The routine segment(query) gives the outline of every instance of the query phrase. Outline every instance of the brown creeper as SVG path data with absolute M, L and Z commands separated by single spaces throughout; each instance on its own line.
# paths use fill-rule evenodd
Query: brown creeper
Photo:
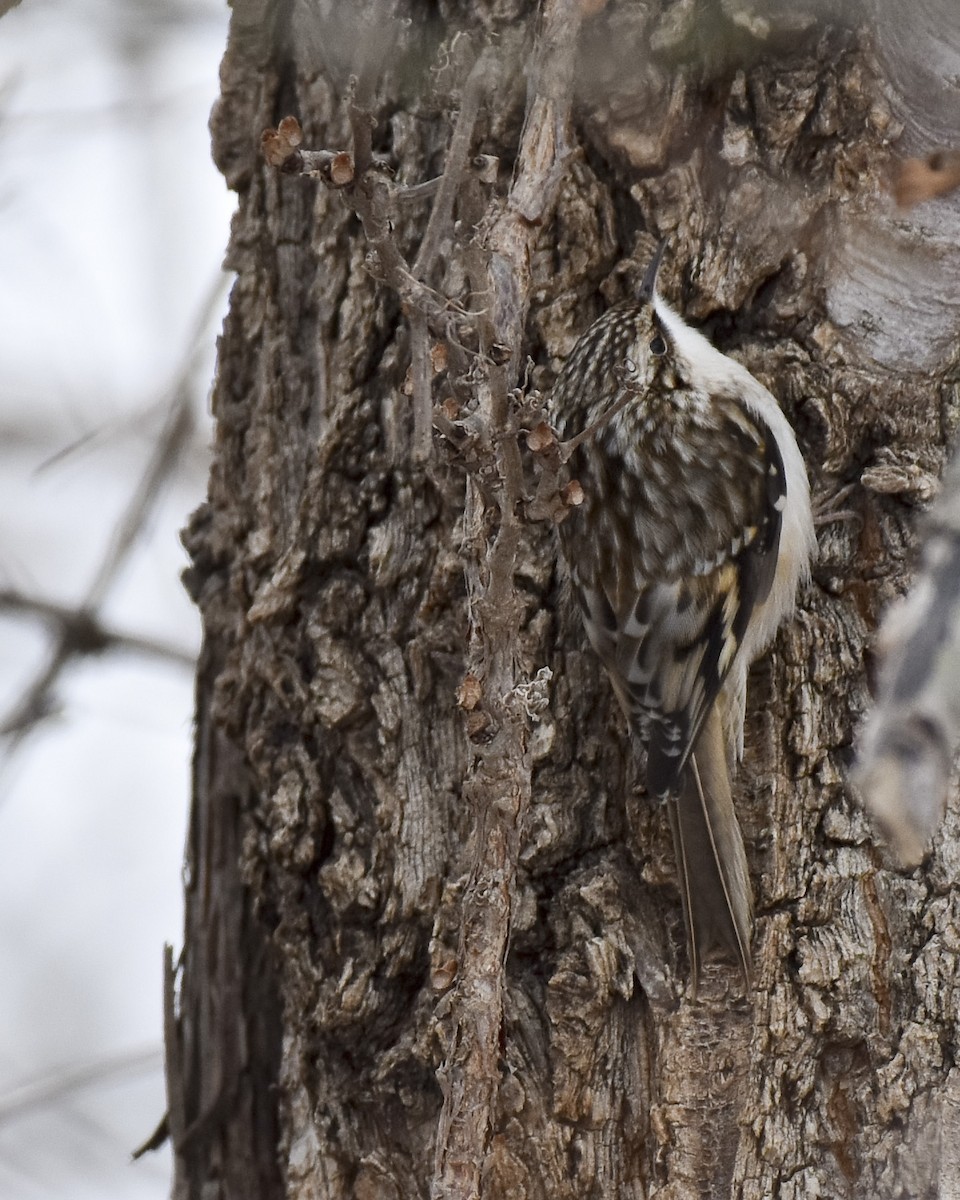
M 730 773 L 742 754 L 747 669 L 793 608 L 798 584 L 807 577 L 816 546 L 805 467 L 793 431 L 772 395 L 738 363 L 722 354 L 681 319 L 656 293 L 657 254 L 636 301 L 614 306 L 582 335 L 562 368 L 553 392 L 554 418 L 562 438 L 585 433 L 570 461 L 586 499 L 560 526 L 561 542 L 590 643 L 603 662 L 633 734 L 647 749 L 647 791 L 666 801 L 670 817 L 693 977 L 697 981 L 702 959 L 711 950 L 734 958 L 749 981 L 752 897 L 744 846 L 732 799 Z

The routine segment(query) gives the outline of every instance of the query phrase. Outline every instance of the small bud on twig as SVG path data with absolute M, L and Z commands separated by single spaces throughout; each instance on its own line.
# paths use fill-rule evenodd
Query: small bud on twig
M 482 698 L 482 683 L 474 674 L 466 674 L 457 690 L 457 701 L 459 706 L 466 711 L 470 712 L 477 708 Z
M 335 153 L 329 163 L 328 176 L 332 185 L 336 187 L 343 187 L 353 182 L 355 175 L 354 161 L 351 155 L 344 151 Z
M 557 445 L 557 438 L 552 428 L 546 422 L 542 421 L 527 433 L 526 440 L 528 448 L 535 453 L 542 452 L 553 446 Z
M 439 342 L 433 345 L 430 350 L 430 356 L 432 369 L 434 373 L 439 373 L 445 370 L 447 366 L 447 358 L 448 356 L 446 344 Z
M 570 507 L 577 507 L 583 504 L 585 495 L 582 487 L 578 480 L 571 480 L 561 488 L 560 493 L 561 497 L 566 505 Z
M 281 120 L 276 129 L 265 129 L 261 136 L 261 151 L 268 164 L 274 167 L 282 167 L 295 153 L 302 140 L 302 130 L 296 117 L 288 116 Z

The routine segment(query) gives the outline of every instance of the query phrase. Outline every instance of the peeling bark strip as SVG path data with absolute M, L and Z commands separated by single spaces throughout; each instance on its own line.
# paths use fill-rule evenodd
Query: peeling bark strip
M 188 834 L 185 865 L 186 943 L 177 996 L 172 951 L 164 952 L 164 1030 L 169 1131 L 174 1157 L 173 1200 L 187 1200 L 200 1194 L 199 1180 L 217 1179 L 222 1196 L 277 1196 L 281 1193 L 274 1149 L 279 1132 L 275 1102 L 257 1081 L 275 1076 L 281 1035 L 275 974 L 263 928 L 251 917 L 251 897 L 240 881 L 237 812 L 250 785 L 246 769 L 235 747 L 215 727 L 203 697 L 212 694 L 203 685 L 218 673 L 209 648 L 205 646 L 199 661 L 197 731 L 193 779 L 207 803 L 194 809 Z
M 168 970 L 167 1041 L 178 1199 L 425 1200 L 434 1196 L 537 1200 L 783 1200 L 950 1195 L 955 1177 L 960 914 L 957 816 L 949 811 L 929 864 L 908 876 L 883 866 L 845 783 L 855 724 L 868 699 L 864 662 L 879 612 L 903 588 L 915 548 L 911 525 L 960 426 L 954 354 L 959 217 L 944 199 L 892 220 L 885 192 L 891 153 L 916 157 L 956 136 L 949 89 L 929 66 L 960 47 L 960 9 L 916 0 L 912 39 L 901 37 L 894 0 L 871 0 L 876 20 L 847 5 L 844 25 L 815 0 L 739 2 L 475 0 L 471 5 L 383 0 L 276 4 L 235 0 L 220 101 L 211 121 L 216 161 L 240 198 L 227 263 L 237 274 L 219 353 L 210 495 L 189 528 L 190 585 L 204 618 L 185 945 L 176 998 Z M 654 243 L 669 234 L 664 294 L 775 391 L 799 434 L 823 514 L 820 565 L 796 618 L 753 672 L 739 807 L 757 900 L 756 985 L 745 1007 L 729 1006 L 719 978 L 691 1004 L 666 822 L 638 787 L 618 714 L 556 574 L 551 524 L 584 497 L 565 475 L 545 396 L 578 335 L 608 305 L 634 294 Z

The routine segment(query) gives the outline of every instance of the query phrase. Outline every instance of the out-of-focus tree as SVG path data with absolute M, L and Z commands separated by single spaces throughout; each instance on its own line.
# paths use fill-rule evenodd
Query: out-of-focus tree
M 177 534 L 201 494 L 208 466 L 207 400 L 216 330 L 228 291 L 220 262 L 233 201 L 211 163 L 207 125 L 228 18 L 216 1 L 43 0 L 3 12 L 0 22 L 0 328 L 0 798 L 0 955 L 6 967 L 0 978 L 0 1193 L 8 1196 L 147 1199 L 164 1195 L 170 1167 L 164 1157 L 129 1166 L 130 1151 L 154 1126 L 163 1104 L 158 946 L 180 928 L 178 872 L 186 820 L 191 687 L 200 624 L 178 580 L 185 561 Z

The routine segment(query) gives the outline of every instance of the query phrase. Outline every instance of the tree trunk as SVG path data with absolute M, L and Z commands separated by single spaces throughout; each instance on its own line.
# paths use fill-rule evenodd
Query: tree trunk
M 953 812 L 928 863 L 908 875 L 888 867 L 844 778 L 865 704 L 870 633 L 911 566 L 916 508 L 930 496 L 958 422 L 956 201 L 895 219 L 882 190 L 892 139 L 921 150 L 943 112 L 937 53 L 960 55 L 960 17 L 936 0 L 919 5 L 908 51 L 884 1 L 834 20 L 824 5 L 702 0 L 680 3 L 478 0 L 472 5 L 237 1 L 212 128 L 216 161 L 239 198 L 227 265 L 237 272 L 213 397 L 216 434 L 208 500 L 189 526 L 190 586 L 204 617 L 184 961 L 168 978 L 168 1076 L 177 1197 L 525 1198 L 950 1196 L 960 1193 L 956 987 L 960 832 Z M 713 963 L 692 997 L 665 813 L 647 799 L 620 714 L 566 594 L 551 516 L 562 515 L 543 406 L 560 361 L 605 305 L 631 295 L 659 237 L 670 237 L 661 288 L 678 309 L 772 388 L 797 430 L 821 514 L 819 563 L 794 620 L 751 674 L 745 758 L 735 786 L 757 903 L 753 988 L 744 998 L 735 970 Z M 270 164 L 259 153 L 260 135 L 293 115 L 304 133 Z M 404 191 L 444 173 L 439 188 Z

